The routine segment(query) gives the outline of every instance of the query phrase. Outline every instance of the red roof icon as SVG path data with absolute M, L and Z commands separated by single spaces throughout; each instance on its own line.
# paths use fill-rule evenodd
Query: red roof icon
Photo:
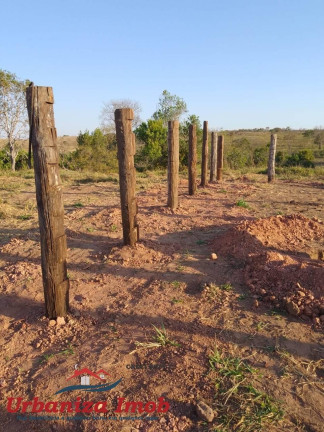
M 94 373 L 90 370 L 88 368 L 84 368 L 80 370 L 76 370 L 72 376 L 66 379 L 69 380 L 75 378 L 83 374 L 86 374 L 95 378 L 101 381 L 103 381 L 103 379 L 97 374 L 102 373 L 103 373 L 107 375 L 109 374 L 102 369 L 96 373 Z
M 100 370 L 96 372 L 96 376 L 97 375 L 101 374 L 108 375 L 110 374 L 105 371 L 106 370 L 101 369 Z

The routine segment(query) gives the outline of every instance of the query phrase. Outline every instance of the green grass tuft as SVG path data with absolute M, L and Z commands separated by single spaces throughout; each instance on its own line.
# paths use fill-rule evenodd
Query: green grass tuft
M 214 351 L 209 357 L 210 372 L 213 378 L 215 386 L 215 408 L 218 413 L 217 419 L 219 427 L 215 431 L 232 432 L 230 431 L 243 432 L 252 432 L 263 431 L 269 424 L 277 422 L 283 417 L 283 411 L 280 404 L 273 401 L 270 396 L 256 388 L 253 382 L 258 371 L 238 357 L 226 356 L 219 350 L 216 347 Z

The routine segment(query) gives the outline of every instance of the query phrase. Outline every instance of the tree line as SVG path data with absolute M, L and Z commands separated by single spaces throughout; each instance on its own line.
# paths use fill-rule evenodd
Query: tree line
M 136 168 L 141 171 L 167 166 L 167 129 L 168 121 L 175 120 L 180 120 L 180 166 L 187 166 L 188 160 L 188 133 L 190 124 L 195 124 L 197 129 L 198 154 L 200 154 L 202 138 L 202 126 L 199 117 L 194 114 L 189 114 L 186 102 L 180 97 L 164 90 L 159 99 L 156 110 L 148 120 L 142 122 L 141 115 L 141 107 L 139 103 L 128 99 L 118 100 L 111 100 L 103 105 L 100 116 L 101 126 L 91 133 L 89 131 L 81 132 L 77 138 L 78 147 L 73 153 L 61 155 L 61 165 L 65 168 L 77 170 L 91 170 L 104 171 L 108 168 L 113 170 L 117 169 L 114 113 L 117 108 L 131 108 L 134 112 L 134 118 L 133 125 L 137 143 L 137 149 L 135 158 Z M 20 80 L 15 74 L 0 69 L 0 137 L 4 137 L 8 142 L 0 152 L 0 168 L 10 166 L 13 171 L 27 165 L 27 153 L 21 150 L 21 140 L 28 136 L 28 127 L 25 92 L 30 80 Z M 226 154 L 226 163 L 231 168 L 241 168 L 245 166 L 257 166 L 262 165 L 266 162 L 268 150 L 267 146 L 259 147 L 253 149 L 246 138 L 233 140 Z M 303 136 L 313 141 L 321 151 L 324 144 L 324 131 L 320 126 L 312 130 L 306 130 L 302 132 Z M 312 161 L 312 154 L 298 154 L 285 160 L 283 155 L 279 156 L 277 163 L 290 165 L 294 164 L 303 164 L 305 159 Z M 312 166 L 312 163 L 306 162 L 304 166 Z

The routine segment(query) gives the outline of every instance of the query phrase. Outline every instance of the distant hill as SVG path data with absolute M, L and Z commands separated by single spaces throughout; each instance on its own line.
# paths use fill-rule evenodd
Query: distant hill
M 66 136 L 58 137 L 57 142 L 61 153 L 68 153 L 76 149 L 77 145 L 77 137 L 75 136 L 68 136 L 64 135 Z M 27 151 L 28 149 L 28 140 L 23 140 L 21 141 L 22 145 L 22 148 Z M 6 145 L 7 141 L 8 140 L 4 139 L 0 138 L 0 149 L 1 149 Z

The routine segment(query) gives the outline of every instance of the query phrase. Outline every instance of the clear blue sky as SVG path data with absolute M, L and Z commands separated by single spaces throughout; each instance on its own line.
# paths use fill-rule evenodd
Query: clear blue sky
M 99 125 L 99 116 L 103 103 L 113 99 L 129 98 L 138 101 L 142 107 L 142 119 L 150 118 L 164 89 L 183 98 L 187 102 L 189 113 L 198 115 L 202 121 L 207 119 L 211 128 L 234 129 L 238 128 L 275 127 L 310 128 L 324 124 L 324 0 L 205 0 L 201 2 L 189 0 L 131 0 L 82 0 L 24 1 L 18 0 L 13 2 L 1 2 L 0 49 L 0 68 L 16 73 L 22 79 L 31 79 L 37 85 L 53 86 L 55 99 L 55 117 L 58 134 L 74 135 L 86 129 L 91 131 Z

